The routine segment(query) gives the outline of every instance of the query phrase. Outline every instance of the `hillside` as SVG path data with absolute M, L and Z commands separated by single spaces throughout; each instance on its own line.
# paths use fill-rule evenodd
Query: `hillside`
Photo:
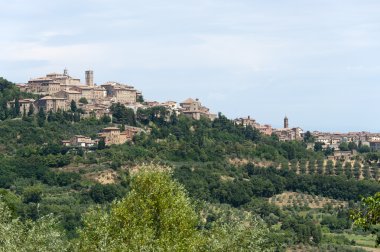
M 204 118 L 196 120 L 171 114 L 162 107 L 154 107 L 134 112 L 121 105 L 112 123 L 108 118 L 94 118 L 81 119 L 79 113 L 73 111 L 42 114 L 19 115 L 15 108 L 7 106 L 7 102 L 16 98 L 26 98 L 31 94 L 22 93 L 10 82 L 0 78 L 0 151 L 0 192 L 2 199 L 13 215 L 19 217 L 22 222 L 37 221 L 42 217 L 51 214 L 58 218 L 58 226 L 64 229 L 64 238 L 74 242 L 88 227 L 84 214 L 97 204 L 106 209 L 123 209 L 120 205 L 116 206 L 110 203 L 130 196 L 133 175 L 148 163 L 171 168 L 171 180 L 178 182 L 186 191 L 194 208 L 205 222 L 199 225 L 199 229 L 211 230 L 222 219 L 226 225 L 233 222 L 231 213 L 259 220 L 264 234 L 271 244 L 257 245 L 282 251 L 290 247 L 304 246 L 329 251 L 335 249 L 339 251 L 356 251 L 354 245 L 374 247 L 374 243 L 361 243 L 362 238 L 368 236 L 368 232 L 353 227 L 348 212 L 355 207 L 362 196 L 368 196 L 380 191 L 378 165 L 373 160 L 380 156 L 377 152 L 358 155 L 357 159 L 346 163 L 327 161 L 323 152 L 308 150 L 305 143 L 301 141 L 280 142 L 275 136 L 265 136 L 253 128 L 236 125 L 221 113 L 214 121 Z M 104 128 L 113 126 L 121 128 L 127 125 L 148 129 L 124 144 L 107 146 L 94 146 L 90 148 L 75 148 L 62 145 L 62 141 L 77 135 L 82 135 L 94 138 Z M 249 240 L 251 234 L 244 233 L 242 240 Z M 219 233 L 225 242 L 228 237 Z

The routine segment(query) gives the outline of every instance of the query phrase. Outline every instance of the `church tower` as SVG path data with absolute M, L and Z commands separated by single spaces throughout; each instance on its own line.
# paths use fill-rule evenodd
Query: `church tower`
M 93 77 L 93 71 L 91 70 L 87 70 L 86 72 L 85 70 L 85 75 L 86 85 L 89 86 L 94 86 Z
M 289 127 L 288 120 L 287 116 L 285 116 L 284 121 L 284 128 L 288 128 Z

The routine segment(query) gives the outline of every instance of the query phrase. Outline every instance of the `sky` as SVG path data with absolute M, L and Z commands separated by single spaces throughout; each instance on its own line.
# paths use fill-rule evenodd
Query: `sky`
M 71 76 L 84 79 L 84 71 L 90 69 L 94 70 L 94 80 L 98 85 L 108 81 L 116 81 L 132 85 L 143 92 L 145 99 L 161 101 L 172 100 L 180 102 L 189 97 L 197 98 L 214 113 L 221 112 L 229 118 L 245 117 L 249 115 L 260 123 L 282 128 L 283 117 L 287 115 L 291 127 L 299 126 L 305 130 L 336 131 L 365 131 L 380 132 L 380 117 L 377 113 L 380 88 L 380 0 L 186 0 L 64 0 L 14 0 L 10 1 L 0 0 L 0 76 L 17 83 L 25 83 L 31 78 L 39 77 L 51 72 L 62 72 L 65 67 Z

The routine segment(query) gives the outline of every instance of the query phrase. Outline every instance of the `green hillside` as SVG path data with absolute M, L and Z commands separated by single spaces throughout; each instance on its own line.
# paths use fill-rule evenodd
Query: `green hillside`
M 22 115 L 13 106 L 7 106 L 7 102 L 16 98 L 34 97 L 29 94 L 22 93 L 11 83 L 0 77 L 0 203 L 0 230 L 11 230 L 0 239 L 0 248 L 16 251 L 27 244 L 31 245 L 29 251 L 37 248 L 32 244 L 40 242 L 48 252 L 54 245 L 57 250 L 80 251 L 110 250 L 115 251 L 136 251 L 139 245 L 147 251 L 232 251 L 296 251 L 300 248 L 315 249 L 322 251 L 361 251 L 355 245 L 374 247 L 374 242 L 361 242 L 370 232 L 353 227 L 349 215 L 350 210 L 356 208 L 362 196 L 370 196 L 380 191 L 380 185 L 377 181 L 378 167 L 374 160 L 380 156 L 376 153 L 359 154 L 353 166 L 327 162 L 322 151 L 307 150 L 305 142 L 281 142 L 274 136 L 264 136 L 255 129 L 236 125 L 222 114 L 214 122 L 204 118 L 198 121 L 185 117 L 172 115 L 161 106 L 135 112 L 119 104 L 112 108 L 114 113 L 113 122 L 106 118 L 81 119 L 78 111 Z M 121 127 L 131 125 L 147 129 L 147 133 L 136 135 L 133 140 L 122 145 L 96 146 L 88 149 L 64 147 L 60 142 L 76 135 L 82 135 L 95 138 L 102 128 L 112 126 Z M 9 245 L 9 241 L 19 236 L 18 242 Z M 297 193 L 281 198 L 287 192 Z M 49 243 L 50 239 L 56 241 L 56 245 Z

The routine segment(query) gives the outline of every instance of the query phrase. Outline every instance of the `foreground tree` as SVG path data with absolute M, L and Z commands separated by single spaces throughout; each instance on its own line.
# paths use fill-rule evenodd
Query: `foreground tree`
M 178 183 L 172 180 L 169 172 L 162 171 L 163 167 L 147 166 L 131 178 L 131 189 L 128 195 L 121 201 L 113 204 L 109 212 L 103 210 L 99 208 L 93 209 L 84 217 L 84 229 L 80 230 L 76 248 L 80 251 L 272 251 L 265 235 L 269 233 L 266 228 L 253 218 L 247 219 L 247 215 L 244 219 L 235 218 L 217 218 L 221 221 L 215 221 L 207 228 L 201 220 L 183 187 Z
M 198 221 L 197 216 L 182 186 L 171 180 L 169 174 L 165 172 L 144 170 L 132 177 L 131 186 L 131 190 L 127 197 L 121 201 L 112 205 L 110 213 L 102 213 L 101 209 L 94 209 L 87 214 L 84 221 L 85 228 L 80 231 L 79 250 L 86 251 L 151 251 L 155 250 L 172 251 L 197 251 L 197 249 L 202 243 L 202 238 L 196 228 Z
M 354 221 L 354 225 L 364 228 L 366 230 L 370 230 L 373 234 L 377 235 L 376 244 L 379 245 L 380 243 L 380 230 L 376 225 L 380 224 L 380 191 L 373 196 L 368 197 L 362 199 L 362 203 L 360 208 L 356 210 L 351 213 L 351 217 Z
M 68 244 L 65 240 L 65 234 L 58 229 L 56 220 L 50 216 L 44 217 L 35 222 L 31 221 L 22 222 L 18 219 L 13 218 L 11 212 L 4 202 L 0 201 L 0 251 L 8 251 L 12 252 L 27 251 L 68 251 Z

